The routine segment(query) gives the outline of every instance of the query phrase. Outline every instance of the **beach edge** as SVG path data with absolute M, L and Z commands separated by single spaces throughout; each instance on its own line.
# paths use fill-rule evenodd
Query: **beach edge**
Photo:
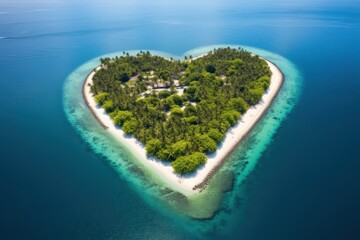
M 195 193 L 200 192 L 205 188 L 210 180 L 226 161 L 228 157 L 245 138 L 262 118 L 263 118 L 278 94 L 285 80 L 285 76 L 281 70 L 272 62 L 264 58 L 272 72 L 271 81 L 268 89 L 262 97 L 261 101 L 257 104 L 249 109 L 238 121 L 236 125 L 228 130 L 222 143 L 213 156 L 208 156 L 208 160 L 206 164 L 194 174 L 187 176 L 181 176 L 175 173 L 170 165 L 162 161 L 148 157 L 146 154 L 145 146 L 133 137 L 129 138 L 120 128 L 116 127 L 107 113 L 97 105 L 91 92 L 90 86 L 92 83 L 92 79 L 96 72 L 101 66 L 96 67 L 88 74 L 83 83 L 82 92 L 83 98 L 87 106 L 99 124 L 113 135 L 120 141 L 139 159 L 142 164 L 153 171 L 168 187 L 187 195 L 191 195 Z

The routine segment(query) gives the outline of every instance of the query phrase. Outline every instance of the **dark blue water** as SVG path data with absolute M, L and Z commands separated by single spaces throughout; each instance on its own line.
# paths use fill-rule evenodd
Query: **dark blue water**
M 0 155 L 0 239 L 177 239 L 208 238 L 249 239 L 360 239 L 360 146 L 359 142 L 360 96 L 360 5 L 355 1 L 277 1 L 270 3 L 264 0 L 246 3 L 233 0 L 215 1 L 130 1 L 123 3 L 112 1 L 28 1 L 4 1 L 0 3 L 0 129 L 1 136 Z M 179 55 L 195 47 L 222 43 L 254 46 L 280 54 L 293 62 L 301 72 L 303 79 L 301 94 L 297 104 L 277 131 L 271 143 L 261 157 L 254 172 L 244 182 L 245 192 L 221 223 L 207 232 L 195 234 L 146 201 L 133 188 L 106 160 L 95 154 L 70 125 L 63 111 L 63 87 L 66 77 L 76 68 L 88 60 L 107 53 L 131 49 L 153 49 Z

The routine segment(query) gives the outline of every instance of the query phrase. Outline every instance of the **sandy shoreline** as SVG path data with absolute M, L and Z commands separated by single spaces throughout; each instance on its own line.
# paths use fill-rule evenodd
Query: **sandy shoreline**
M 96 71 L 92 71 L 85 79 L 82 92 L 85 102 L 101 126 L 115 136 L 131 150 L 133 154 L 138 157 L 143 165 L 149 168 L 170 187 L 186 195 L 190 195 L 200 191 L 206 185 L 208 181 L 221 166 L 225 161 L 227 157 L 235 148 L 238 143 L 250 132 L 253 127 L 261 118 L 267 110 L 276 96 L 281 87 L 284 80 L 284 76 L 277 66 L 268 60 L 267 62 L 272 73 L 270 86 L 258 104 L 250 108 L 241 118 L 235 126 L 229 129 L 223 141 L 215 153 L 208 155 L 207 163 L 193 174 L 183 177 L 175 173 L 170 164 L 147 157 L 144 145 L 134 138 L 125 137 L 123 131 L 115 126 L 111 118 L 106 113 L 104 109 L 98 107 L 90 90 L 89 84 L 92 84 L 92 79 Z M 95 69 L 100 69 L 100 66 Z

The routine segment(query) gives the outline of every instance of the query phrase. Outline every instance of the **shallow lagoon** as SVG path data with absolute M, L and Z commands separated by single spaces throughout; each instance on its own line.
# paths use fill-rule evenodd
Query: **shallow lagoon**
M 242 190 L 241 184 L 254 167 L 261 154 L 269 143 L 280 124 L 295 105 L 300 92 L 302 79 L 300 74 L 294 65 L 286 59 L 278 55 L 259 49 L 234 45 L 230 47 L 242 47 L 275 63 L 281 70 L 286 78 L 278 95 L 266 114 L 255 127 L 249 135 L 237 148 L 217 174 L 210 180 L 209 185 L 205 190 L 195 196 L 187 197 L 167 187 L 158 173 L 151 171 L 143 166 L 140 160 L 136 160 L 136 153 L 133 153 L 101 127 L 87 108 L 81 93 L 84 80 L 91 71 L 98 66 L 100 57 L 87 62 L 70 74 L 65 83 L 64 90 L 64 109 L 71 123 L 96 153 L 105 157 L 117 171 L 132 184 L 143 197 L 149 201 L 160 200 L 162 205 L 166 205 L 179 214 L 198 219 L 214 219 L 224 211 L 221 207 L 226 202 L 230 211 L 234 206 L 234 200 Z M 150 51 L 154 54 L 181 60 L 186 55 L 199 56 L 215 48 L 223 47 L 228 45 L 211 45 L 187 51 L 182 57 L 155 51 Z M 122 51 L 101 56 L 102 58 L 122 55 Z M 136 54 L 141 50 L 132 50 L 129 54 Z M 208 223 L 207 228 L 212 228 Z M 226 192 L 228 197 L 224 198 Z

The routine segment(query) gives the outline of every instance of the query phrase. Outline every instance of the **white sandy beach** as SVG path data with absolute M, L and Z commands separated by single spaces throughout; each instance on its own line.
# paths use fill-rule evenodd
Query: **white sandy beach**
M 145 146 L 134 138 L 125 137 L 123 131 L 115 126 L 111 118 L 106 113 L 104 109 L 98 107 L 90 90 L 89 84 L 92 84 L 92 79 L 95 73 L 94 71 L 86 78 L 83 91 L 89 107 L 103 125 L 107 127 L 107 131 L 114 135 L 132 151 L 141 161 L 143 165 L 156 172 L 156 175 L 160 177 L 168 187 L 172 188 L 186 195 L 191 195 L 201 190 L 199 189 L 193 190 L 194 186 L 203 182 L 206 181 L 207 176 L 217 169 L 218 165 L 222 164 L 226 157 L 247 134 L 266 111 L 276 96 L 282 85 L 283 80 L 283 75 L 279 69 L 272 63 L 268 61 L 267 62 L 272 72 L 271 82 L 267 92 L 263 95 L 262 99 L 259 103 L 248 110 L 241 118 L 235 126 L 229 129 L 223 141 L 216 152 L 208 156 L 207 163 L 195 173 L 190 176 L 182 177 L 174 172 L 173 168 L 170 165 L 157 160 L 151 159 L 146 156 Z

